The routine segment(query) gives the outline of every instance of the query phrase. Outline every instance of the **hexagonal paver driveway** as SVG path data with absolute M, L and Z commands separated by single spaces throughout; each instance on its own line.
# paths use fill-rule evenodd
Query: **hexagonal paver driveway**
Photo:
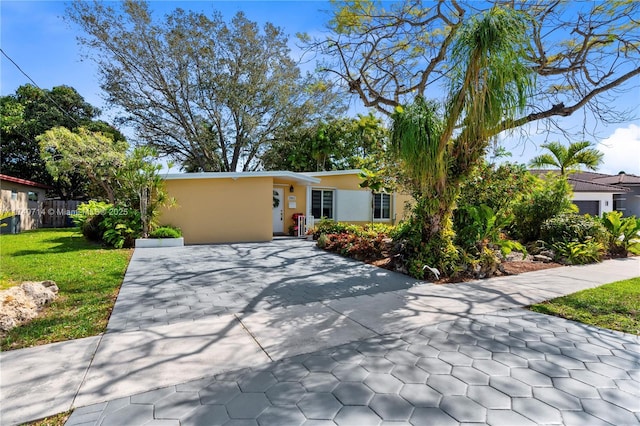
M 332 425 L 363 426 L 384 424 L 405 425 L 454 425 L 465 424 L 518 425 L 552 424 L 583 425 L 631 425 L 640 423 L 640 337 L 595 328 L 522 310 L 511 310 L 450 321 L 400 335 L 381 336 L 279 361 L 257 368 L 238 371 L 77 409 L 66 425 L 113 424 L 142 425 Z

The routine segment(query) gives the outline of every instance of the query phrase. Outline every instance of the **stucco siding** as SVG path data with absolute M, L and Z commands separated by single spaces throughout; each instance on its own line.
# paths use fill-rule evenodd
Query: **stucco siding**
M 40 214 L 42 202 L 45 197 L 45 192 L 43 189 L 2 180 L 0 184 L 1 211 L 10 211 L 20 216 L 20 230 L 30 230 L 38 228 L 41 223 L 41 216 Z M 29 192 L 37 194 L 37 201 L 29 201 Z
M 298 213 L 305 214 L 306 210 L 306 197 L 307 185 L 293 184 L 284 179 L 274 179 L 273 184 L 274 188 L 283 188 L 284 192 L 284 232 L 288 234 L 290 226 L 294 226 L 294 222 L 292 218 L 293 214 Z M 293 185 L 293 192 L 289 191 Z
M 605 192 L 574 192 L 573 201 L 599 201 L 599 215 L 613 210 L 613 194 Z
M 273 177 L 252 177 L 236 179 L 226 178 L 165 180 L 168 194 L 176 199 L 177 206 L 161 211 L 160 224 L 170 224 L 182 228 L 185 244 L 194 244 L 268 241 L 272 239 L 272 202 Z

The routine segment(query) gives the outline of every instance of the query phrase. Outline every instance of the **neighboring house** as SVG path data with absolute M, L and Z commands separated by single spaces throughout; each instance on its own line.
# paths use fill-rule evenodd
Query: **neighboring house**
M 295 226 L 293 215 L 298 212 L 306 217 L 308 226 L 324 217 L 338 221 L 360 224 L 374 222 L 394 224 L 404 217 L 404 207 L 410 196 L 402 194 L 374 194 L 366 188 L 360 188 L 359 170 L 299 173 L 284 171 L 228 173 L 210 173 L 170 174 L 164 178 L 168 195 L 176 199 L 177 207 L 162 210 L 160 223 L 181 227 L 186 244 L 268 241 L 275 235 L 288 234 L 289 228 Z
M 45 197 L 45 193 L 46 189 L 51 189 L 49 186 L 23 179 L 17 178 L 11 176 L 0 174 L 0 187 L 1 209 L 3 212 L 10 211 L 14 213 L 16 219 L 7 219 L 6 223 L 11 224 L 17 221 L 18 229 L 11 229 L 11 226 L 1 228 L 3 232 L 37 229 L 41 224 L 42 217 L 41 214 L 42 202 Z
M 612 211 L 621 211 L 625 217 L 634 215 L 640 218 L 640 176 L 621 174 L 613 175 L 591 172 L 575 172 L 567 175 L 567 180 L 572 186 L 574 194 L 573 199 L 581 214 L 590 214 L 596 216 Z M 535 169 L 530 171 L 539 176 L 550 171 Z M 559 171 L 551 171 L 557 173 Z
M 627 190 L 624 192 L 614 194 L 613 201 L 613 209 L 622 212 L 624 216 L 633 216 L 640 217 L 640 176 L 631 174 L 621 173 L 614 175 L 610 175 L 595 173 L 588 173 L 582 172 L 579 177 L 582 179 L 588 178 L 591 182 L 599 184 L 604 184 Z

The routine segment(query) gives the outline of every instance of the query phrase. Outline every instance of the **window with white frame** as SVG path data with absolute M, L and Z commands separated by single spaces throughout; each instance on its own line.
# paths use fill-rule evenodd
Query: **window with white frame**
M 374 214 L 374 219 L 390 219 L 390 210 L 391 198 L 390 194 L 380 193 L 373 194 Z
M 334 219 L 334 190 L 312 190 L 311 199 L 311 212 L 313 217 L 318 219 L 324 217 L 331 219 Z

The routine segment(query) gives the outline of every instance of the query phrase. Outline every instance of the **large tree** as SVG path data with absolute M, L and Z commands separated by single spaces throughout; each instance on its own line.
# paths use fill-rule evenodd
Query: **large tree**
M 640 76 L 640 2 L 630 1 L 566 2 L 555 0 L 518 0 L 510 2 L 496 0 L 479 3 L 444 0 L 429 2 L 407 0 L 388 2 L 356 1 L 336 2 L 327 38 L 310 41 L 310 45 L 329 58 L 324 67 L 328 73 L 337 77 L 344 87 L 361 99 L 365 105 L 391 116 L 395 107 L 410 102 L 417 94 L 426 98 L 439 98 L 443 95 L 442 84 L 450 78 L 452 44 L 467 21 L 473 16 L 493 7 L 511 7 L 526 15 L 528 41 L 523 58 L 536 76 L 535 90 L 521 113 L 498 124 L 493 133 L 541 120 L 549 126 L 556 124 L 554 118 L 569 116 L 583 107 L 600 121 L 615 122 L 628 119 L 630 115 L 615 108 L 617 95 L 627 93 Z
M 592 143 L 588 141 L 570 143 L 567 147 L 558 142 L 549 142 L 540 146 L 549 152 L 535 157 L 530 161 L 530 166 L 545 168 L 551 167 L 559 169 L 562 175 L 572 170 L 579 170 L 582 165 L 591 170 L 596 170 L 598 166 L 602 164 L 604 154 L 593 147 Z
M 103 87 L 110 102 L 125 111 L 124 120 L 135 127 L 141 140 L 181 163 L 189 171 L 227 171 L 252 170 L 259 166 L 259 157 L 283 128 L 309 121 L 322 114 L 332 114 L 331 108 L 337 100 L 327 84 L 303 76 L 291 56 L 283 31 L 268 22 L 262 29 L 239 11 L 228 24 L 219 13 L 205 14 L 177 9 L 160 20 L 154 18 L 147 2 L 127 0 L 115 7 L 108 6 L 101 2 L 74 2 L 68 12 L 70 19 L 81 27 L 85 35 L 78 40 L 89 49 L 89 54 L 99 66 Z
M 116 140 L 123 141 L 125 137 L 109 124 L 95 119 L 99 116 L 100 111 L 85 101 L 83 97 L 73 88 L 68 86 L 59 86 L 44 90 L 28 84 L 19 87 L 14 94 L 0 97 L 0 166 L 2 173 L 21 178 L 53 186 L 56 195 L 67 199 L 84 196 L 86 189 L 86 178 L 81 175 L 71 175 L 68 180 L 56 182 L 46 169 L 45 162 L 41 159 L 37 136 L 52 128 L 61 126 L 70 130 L 83 126 L 93 131 L 98 131 L 108 134 Z
M 72 131 L 64 127 L 55 127 L 37 137 L 40 149 L 40 153 L 47 170 L 58 184 L 67 184 L 76 176 L 81 175 L 93 187 L 88 189 L 92 195 L 108 199 L 111 204 L 115 202 L 118 189 L 117 175 L 120 168 L 124 166 L 128 145 L 126 141 L 115 139 L 109 135 L 98 132 L 92 132 L 82 127 Z
M 419 236 L 420 245 L 411 248 L 413 258 L 424 264 L 450 272 L 456 261 L 456 250 L 453 244 L 452 216 L 460 186 L 481 159 L 496 126 L 503 120 L 508 120 L 524 108 L 533 83 L 532 74 L 525 64 L 522 55 L 526 39 L 526 27 L 523 15 L 508 9 L 495 8 L 469 20 L 459 31 L 453 43 L 451 54 L 453 63 L 446 102 L 442 112 L 436 103 L 425 101 L 421 96 L 405 108 L 397 107 L 393 116 L 392 147 L 412 182 L 411 186 L 416 200 L 413 231 Z M 412 272 L 419 275 L 421 271 L 414 266 Z
M 353 169 L 370 166 L 369 162 L 371 158 L 382 151 L 386 143 L 388 132 L 379 118 L 370 115 L 360 115 L 356 118 L 338 118 L 285 132 L 277 137 L 278 143 L 274 144 L 262 157 L 263 167 L 268 170 L 287 170 L 300 172 Z

